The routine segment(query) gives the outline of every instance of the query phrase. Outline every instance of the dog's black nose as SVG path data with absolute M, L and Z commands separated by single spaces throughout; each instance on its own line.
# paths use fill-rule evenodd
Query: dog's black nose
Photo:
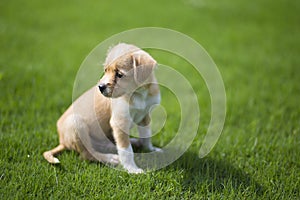
M 98 87 L 101 93 L 103 93 L 107 86 L 104 84 L 100 84 Z

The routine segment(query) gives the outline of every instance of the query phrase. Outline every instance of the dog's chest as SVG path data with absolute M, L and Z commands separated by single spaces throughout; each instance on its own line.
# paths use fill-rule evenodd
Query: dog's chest
M 147 92 L 146 94 L 141 93 L 143 94 L 137 94 L 132 98 L 131 103 L 129 107 L 130 112 L 130 116 L 133 122 L 137 124 L 143 120 L 144 118 L 149 112 L 154 104 L 158 104 L 160 103 L 160 99 L 159 96 L 148 96 Z
M 128 99 L 124 98 L 120 98 L 112 99 L 111 104 L 112 109 L 112 113 L 111 120 L 115 122 L 119 125 L 125 123 L 123 122 L 129 123 L 129 127 L 132 128 L 134 124 L 139 124 L 151 110 L 152 106 L 160 103 L 160 94 L 154 95 L 148 95 L 148 93 L 144 93 L 138 92 L 140 93 L 135 93 Z

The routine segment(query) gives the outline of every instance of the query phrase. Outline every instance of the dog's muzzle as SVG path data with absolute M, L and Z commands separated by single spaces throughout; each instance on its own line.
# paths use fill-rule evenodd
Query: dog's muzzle
M 110 85 L 105 84 L 102 84 L 98 85 L 98 87 L 101 93 L 106 97 L 111 97 L 112 95 L 112 91 L 111 87 L 108 86 Z
M 101 93 L 103 94 L 107 87 L 105 84 L 100 84 L 98 87 Z

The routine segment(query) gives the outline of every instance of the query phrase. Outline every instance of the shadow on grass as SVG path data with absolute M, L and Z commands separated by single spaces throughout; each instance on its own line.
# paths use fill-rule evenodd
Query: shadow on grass
M 247 193 L 252 192 L 251 193 L 255 192 L 257 196 L 261 196 L 265 193 L 265 188 L 254 180 L 251 176 L 247 174 L 241 169 L 232 166 L 228 161 L 224 160 L 214 160 L 208 157 L 200 159 L 197 154 L 193 153 L 186 152 L 183 156 L 167 168 L 173 168 L 175 171 L 184 169 L 184 174 L 183 172 L 184 179 L 182 183 L 185 188 L 191 190 L 189 191 L 195 192 L 201 188 L 199 187 L 204 187 L 208 188 L 209 192 L 218 192 L 222 193 L 229 188 L 233 189 L 242 193 L 247 192 Z M 205 184 L 205 186 L 202 185 Z
M 256 182 L 250 175 L 246 173 L 241 169 L 235 167 L 226 160 L 218 160 L 207 157 L 200 159 L 197 154 L 188 151 L 182 156 L 172 164 L 165 168 L 168 172 L 169 170 L 181 173 L 182 171 L 183 179 L 182 183 L 183 188 L 192 192 L 196 193 L 205 188 L 210 192 L 213 193 L 217 192 L 222 193 L 225 191 L 230 192 L 231 189 L 234 189 L 234 192 L 244 193 L 254 193 L 259 196 L 263 196 L 266 190 L 263 186 Z M 75 152 L 67 151 L 64 153 L 71 155 L 73 161 L 68 160 L 69 162 L 73 162 L 75 163 L 83 159 Z M 52 165 L 61 172 L 65 172 L 70 170 L 64 167 L 64 164 Z M 99 165 L 99 162 L 85 161 L 86 165 L 93 164 Z M 109 167 L 105 164 L 100 163 L 100 165 Z M 77 155 L 79 158 L 76 159 Z

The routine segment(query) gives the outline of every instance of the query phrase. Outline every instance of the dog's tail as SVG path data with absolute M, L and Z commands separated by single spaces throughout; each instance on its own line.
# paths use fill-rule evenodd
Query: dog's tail
M 54 155 L 64 150 L 65 148 L 66 147 L 62 144 L 59 145 L 53 149 L 45 152 L 43 154 L 44 158 L 50 163 L 52 164 L 56 164 L 60 163 L 59 158 L 58 160 L 55 156 L 54 158 Z

